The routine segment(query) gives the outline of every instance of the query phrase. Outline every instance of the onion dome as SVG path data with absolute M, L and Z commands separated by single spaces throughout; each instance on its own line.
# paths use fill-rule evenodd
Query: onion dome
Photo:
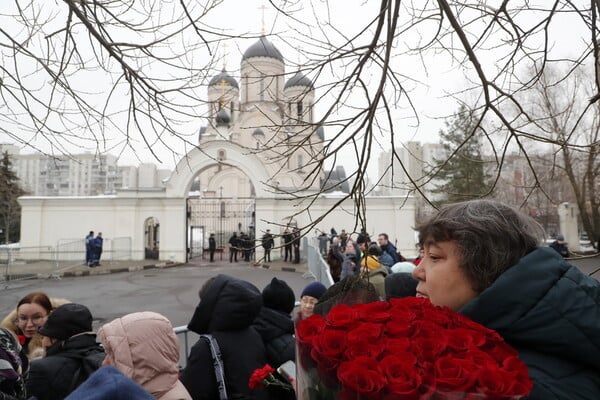
M 222 72 L 212 78 L 209 83 L 209 86 L 213 86 L 221 84 L 221 82 L 225 82 L 228 85 L 233 87 L 237 89 L 239 89 L 239 87 L 238 82 L 223 69 Z
M 217 113 L 216 118 L 216 122 L 217 126 L 225 126 L 230 124 L 231 120 L 229 113 L 225 110 L 224 109 L 220 109 Z
M 259 40 L 248 48 L 245 52 L 243 56 L 243 60 L 245 60 L 256 57 L 264 57 L 277 59 L 283 63 L 284 59 L 280 52 L 265 36 L 261 36 Z
M 311 80 L 299 71 L 285 83 L 284 89 L 295 86 L 304 86 L 308 87 L 312 89 L 313 87 Z
M 257 128 L 253 131 L 252 136 L 258 139 L 259 138 L 264 138 L 265 136 L 265 135 L 262 129 L 258 128 Z

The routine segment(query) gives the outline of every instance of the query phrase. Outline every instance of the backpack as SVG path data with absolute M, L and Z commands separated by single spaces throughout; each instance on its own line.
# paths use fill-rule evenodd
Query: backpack
M 102 363 L 105 357 L 105 353 L 99 348 L 93 348 L 84 353 L 73 355 L 72 358 L 77 358 L 80 360 L 81 364 L 79 368 L 75 373 L 71 382 L 69 393 L 73 391 L 93 373 L 102 366 Z

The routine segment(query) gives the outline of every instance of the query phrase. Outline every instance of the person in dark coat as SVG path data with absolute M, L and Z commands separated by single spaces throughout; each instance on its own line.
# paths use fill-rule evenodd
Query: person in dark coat
M 564 236 L 562 234 L 558 234 L 555 241 L 548 245 L 564 258 L 566 258 L 570 257 L 570 252 L 565 240 Z
M 520 358 L 527 366 L 533 385 L 528 400 L 543 400 L 556 399 L 583 400 L 600 399 L 600 282 L 584 274 L 549 247 L 537 247 L 543 237 L 543 228 L 530 217 L 504 204 L 487 200 L 477 200 L 445 206 L 434 218 L 417 228 L 424 250 L 423 261 L 413 270 L 413 276 L 418 279 L 417 296 L 427 298 L 435 305 L 446 306 L 495 331 L 517 350 Z
M 273 368 L 277 368 L 286 361 L 295 361 L 295 351 L 294 324 L 290 314 L 293 310 L 295 305 L 295 295 L 293 291 L 286 282 L 274 277 L 270 283 L 262 290 L 263 306 L 258 316 L 254 321 L 253 326 L 261 336 L 266 350 L 267 361 Z
M 284 246 L 285 255 L 284 257 L 284 261 L 287 262 L 289 257 L 289 261 L 292 262 L 293 260 L 293 251 L 292 247 L 293 235 L 288 229 L 286 229 L 283 234 Z
M 230 263 L 239 261 L 238 260 L 238 255 L 239 245 L 240 247 L 239 239 L 236 232 L 235 231 L 229 240 L 230 247 L 229 252 L 230 250 Z
M 271 259 L 270 254 L 271 250 L 274 246 L 274 242 L 273 235 L 269 232 L 271 231 L 267 229 L 266 233 L 263 235 L 262 240 L 262 246 L 264 250 L 264 256 L 265 262 L 271 262 Z
M 292 238 L 293 236 L 293 243 L 292 241 L 294 257 L 293 262 L 293 263 L 298 264 L 300 263 L 300 248 L 301 234 L 300 229 L 296 227 L 293 231 Z
M 102 232 L 99 232 L 96 237 L 93 241 L 93 248 L 91 266 L 94 267 L 99 266 L 103 250 L 103 241 Z
M 198 334 L 210 334 L 215 338 L 220 348 L 225 374 L 225 384 L 229 398 L 251 399 L 260 398 L 266 393 L 262 390 L 251 390 L 248 386 L 248 381 L 253 371 L 264 366 L 266 362 L 265 348 L 261 336 L 251 325 L 258 315 L 263 305 L 261 293 L 252 283 L 226 275 L 220 274 L 205 283 L 199 293 L 200 301 L 188 325 L 189 330 Z M 190 351 L 186 368 L 183 371 L 180 379 L 194 400 L 218 399 L 219 395 L 209 343 L 201 337 Z
M 43 326 L 39 329 L 39 333 L 43 336 L 42 343 L 46 349 L 46 354 L 44 358 L 32 360 L 30 364 L 29 374 L 26 380 L 26 389 L 28 396 L 34 396 L 39 400 L 56 400 L 63 399 L 80 385 L 85 377 L 81 375 L 82 359 L 91 354 L 97 354 L 99 357 L 98 368 L 104 355 L 102 348 L 96 341 L 96 336 L 92 331 L 92 316 L 88 308 L 80 304 L 68 303 L 57 308 L 52 312 Z
M 88 235 L 85 237 L 86 259 L 86 264 L 87 266 L 91 266 L 94 252 L 94 231 L 90 231 Z
M 214 256 L 216 249 L 216 241 L 214 236 L 215 235 L 211 233 L 209 239 L 208 238 L 209 246 L 209 250 L 210 262 L 214 262 Z

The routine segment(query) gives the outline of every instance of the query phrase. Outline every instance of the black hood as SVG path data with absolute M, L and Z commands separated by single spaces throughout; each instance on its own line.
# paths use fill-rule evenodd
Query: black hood
M 252 283 L 226 275 L 220 274 L 203 290 L 200 301 L 188 325 L 188 329 L 199 334 L 210 333 L 216 331 L 223 331 L 240 330 L 250 326 L 259 313 L 262 306 L 262 298 L 261 293 Z

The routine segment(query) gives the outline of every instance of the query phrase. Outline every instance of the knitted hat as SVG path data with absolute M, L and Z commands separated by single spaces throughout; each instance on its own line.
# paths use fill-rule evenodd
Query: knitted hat
M 557 240 L 560 241 L 564 241 L 565 239 L 563 235 L 562 234 L 558 234 L 556 237 Z
M 60 340 L 65 340 L 77 334 L 92 331 L 92 317 L 91 313 L 87 307 L 83 305 L 74 303 L 67 303 L 56 308 L 49 316 L 45 324 L 38 330 L 41 335 Z
M 289 314 L 291 313 L 295 305 L 295 295 L 293 291 L 285 281 L 277 279 L 275 276 L 270 283 L 266 285 L 262 292 L 263 306 Z
M 306 286 L 303 290 L 300 297 L 301 298 L 305 296 L 310 296 L 315 298 L 318 299 L 324 294 L 327 289 L 326 288 L 322 283 L 315 281 Z

